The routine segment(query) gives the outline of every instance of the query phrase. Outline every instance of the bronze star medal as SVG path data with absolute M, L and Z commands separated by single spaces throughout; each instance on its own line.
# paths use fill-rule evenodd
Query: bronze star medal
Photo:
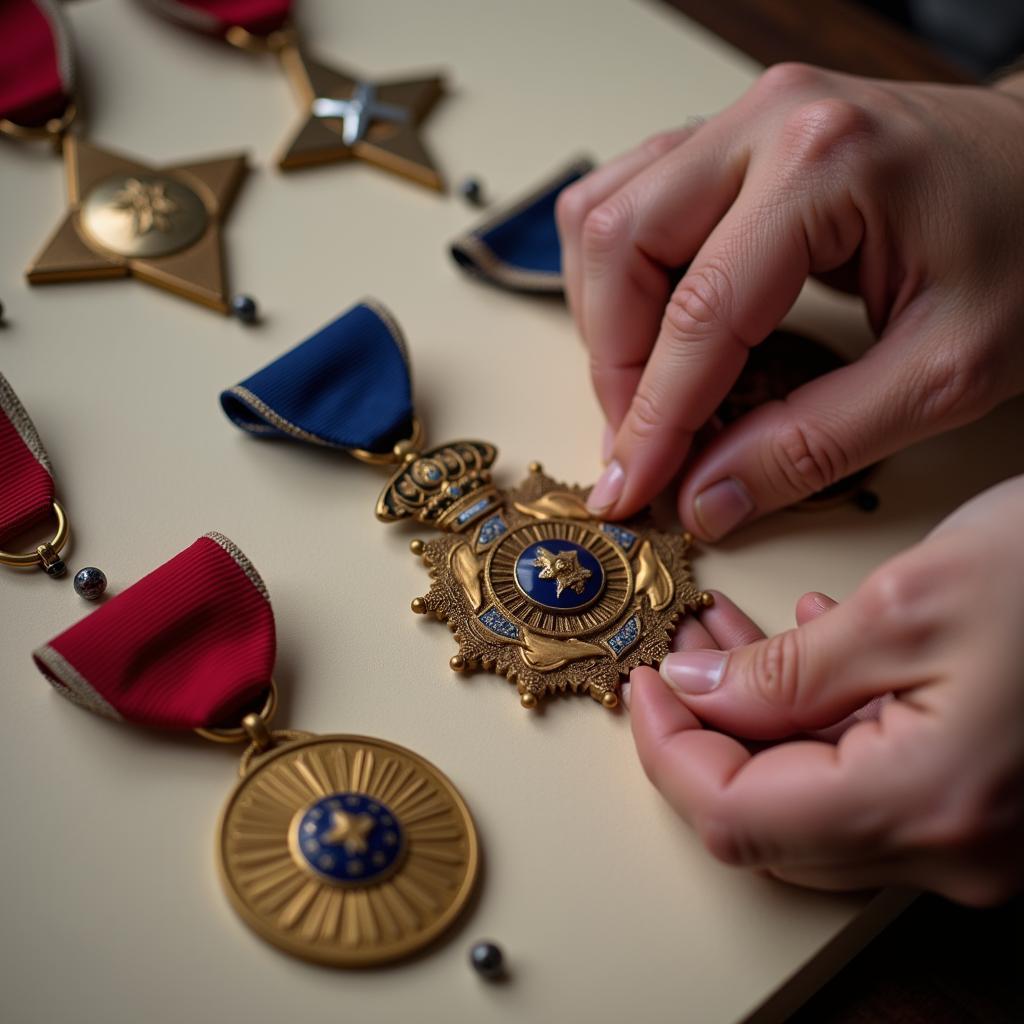
M 247 169 L 244 154 L 158 169 L 66 135 L 63 144 L 68 177 L 69 208 L 63 221 L 26 272 L 30 284 L 39 284 L 132 276 L 219 311 L 229 312 L 220 227 Z
M 304 119 L 279 161 L 281 169 L 292 169 L 325 162 L 359 159 L 433 189 L 444 191 L 444 181 L 419 136 L 418 128 L 443 94 L 443 79 L 436 75 L 418 79 L 372 83 L 310 60 L 297 45 L 288 44 L 280 50 L 280 59 L 297 92 L 304 111 Z
M 587 489 L 556 482 L 535 462 L 526 481 L 507 493 L 493 485 L 490 472 L 498 451 L 487 442 L 460 441 L 419 453 L 410 442 L 401 442 L 394 454 L 403 461 L 377 501 L 376 516 L 387 523 L 412 518 L 445 531 L 438 539 L 412 541 L 411 550 L 423 558 L 432 580 L 427 595 L 412 601 L 413 612 L 432 615 L 450 625 L 459 649 L 449 665 L 460 672 L 479 667 L 497 672 L 516 684 L 522 706 L 535 708 L 542 698 L 568 692 L 588 694 L 610 709 L 617 705 L 619 681 L 638 665 L 659 663 L 667 653 L 678 617 L 711 604 L 711 596 L 692 583 L 688 558 L 691 536 L 659 532 L 646 514 L 620 524 L 596 521 L 585 504 Z

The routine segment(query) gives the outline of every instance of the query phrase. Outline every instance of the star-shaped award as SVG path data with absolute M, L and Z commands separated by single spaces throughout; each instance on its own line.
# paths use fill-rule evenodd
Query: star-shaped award
M 30 284 L 38 284 L 132 276 L 224 313 L 229 311 L 220 227 L 247 169 L 243 154 L 156 169 L 136 160 L 100 148 L 68 135 L 63 144 L 68 177 L 69 207 L 65 218 L 26 272 Z
M 374 828 L 376 823 L 369 814 L 352 815 L 342 811 L 333 811 L 330 831 L 324 834 L 322 841 L 330 845 L 343 845 L 349 854 L 353 854 L 365 852 L 367 848 L 367 838 Z
M 418 128 L 443 94 L 443 78 L 436 76 L 375 84 L 311 61 L 298 46 L 288 45 L 280 52 L 280 59 L 299 96 L 304 112 L 304 119 L 279 161 L 281 169 L 292 169 L 325 162 L 360 159 L 439 191 L 444 191 L 444 181 L 419 137 Z
M 571 589 L 578 595 L 583 593 L 586 583 L 591 577 L 593 573 L 579 565 L 577 551 L 553 553 L 540 546 L 537 550 L 537 556 L 533 562 L 534 566 L 540 568 L 539 578 L 557 582 L 556 597 L 561 597 L 564 590 Z

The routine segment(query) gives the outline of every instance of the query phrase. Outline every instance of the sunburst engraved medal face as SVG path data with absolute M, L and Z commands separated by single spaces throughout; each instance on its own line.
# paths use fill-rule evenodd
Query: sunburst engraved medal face
M 222 874 L 230 900 L 241 915 L 264 939 L 300 957 L 338 966 L 374 966 L 410 955 L 435 939 L 455 921 L 471 894 L 478 870 L 477 838 L 469 811 L 454 786 L 434 766 L 410 751 L 384 741 L 354 736 L 321 736 L 288 743 L 257 759 L 230 797 L 222 815 L 218 847 Z
M 194 244 L 205 232 L 209 219 L 205 206 L 199 195 L 183 183 L 169 177 L 143 174 L 133 175 L 115 174 L 100 182 L 88 193 L 81 207 L 80 224 L 83 232 L 95 243 L 122 257 L 157 257 L 170 255 Z

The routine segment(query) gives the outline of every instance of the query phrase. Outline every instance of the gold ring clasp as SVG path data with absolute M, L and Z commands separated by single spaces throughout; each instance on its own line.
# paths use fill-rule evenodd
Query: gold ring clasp
M 233 744 L 253 741 L 251 730 L 242 725 L 223 727 L 205 727 L 195 728 L 194 732 L 203 738 L 220 744 Z M 273 718 L 278 706 L 278 693 L 276 684 L 272 677 L 270 682 L 262 708 L 255 716 L 264 725 L 268 724 Z
M 45 567 L 47 563 L 45 556 L 52 552 L 59 554 L 66 544 L 69 537 L 69 524 L 63 509 L 59 503 L 55 501 L 51 505 L 57 521 L 57 527 L 55 535 L 49 543 L 41 545 L 32 553 L 11 553 L 0 550 L 0 563 L 17 568 L 26 568 L 40 565 Z
M 412 436 L 408 439 L 399 441 L 390 452 L 382 453 L 377 453 L 358 448 L 347 449 L 348 453 L 359 461 L 373 465 L 380 465 L 401 464 L 411 454 L 415 455 L 420 451 L 425 435 L 423 426 L 419 418 L 413 414 L 412 421 Z
M 6 118 L 0 118 L 0 134 L 14 138 L 26 140 L 39 139 L 50 139 L 58 144 L 77 116 L 77 105 L 72 101 L 67 104 L 61 115 L 50 119 L 41 125 L 24 125 Z

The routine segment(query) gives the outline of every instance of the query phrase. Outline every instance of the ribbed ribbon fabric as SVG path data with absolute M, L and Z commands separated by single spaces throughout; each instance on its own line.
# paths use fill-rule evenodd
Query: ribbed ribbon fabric
M 451 244 L 450 251 L 457 264 L 472 275 L 513 290 L 531 292 L 561 292 L 563 288 L 560 245 L 555 214 L 555 205 L 560 192 L 591 170 L 595 164 L 589 158 L 581 157 L 547 177 L 520 200 L 492 215 Z
M 44 521 L 50 515 L 54 497 L 54 483 L 48 457 L 35 427 L 7 380 L 0 373 L 0 548 L 12 538 Z
M 38 650 L 32 655 L 38 667 L 59 691 L 73 701 L 108 717 L 162 729 L 183 730 L 227 724 L 269 687 L 276 651 L 274 618 L 266 588 L 246 556 L 225 536 L 210 532 Z
M 411 436 L 413 411 L 410 377 L 404 340 L 392 316 L 378 303 L 363 301 L 264 368 L 219 396 L 224 413 L 241 429 L 261 437 L 289 437 L 315 444 L 344 449 L 363 449 L 379 453 L 389 451 L 397 441 Z
M 36 126 L 63 115 L 74 92 L 74 71 L 73 54 L 64 21 L 55 0 L 0 0 L 0 117 L 25 126 Z
M 195 30 L 215 35 L 224 35 L 230 28 L 241 27 L 254 36 L 265 36 L 278 29 L 288 20 L 292 5 L 291 0 L 139 0 L 143 5 L 168 19 Z

